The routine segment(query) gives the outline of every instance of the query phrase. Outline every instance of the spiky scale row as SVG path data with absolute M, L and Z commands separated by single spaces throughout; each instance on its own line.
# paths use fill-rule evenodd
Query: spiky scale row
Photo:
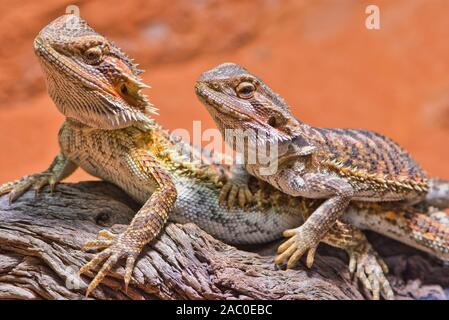
M 342 176 L 361 182 L 365 182 L 371 184 L 377 188 L 387 190 L 391 190 L 396 192 L 407 191 L 416 191 L 422 193 L 427 192 L 429 188 L 427 180 L 422 181 L 414 181 L 409 178 L 411 177 L 406 177 L 402 180 L 396 180 L 386 175 L 380 175 L 376 173 L 369 173 L 365 170 L 353 167 L 346 167 L 341 161 L 334 159 L 327 160 L 320 160 L 320 164 L 337 172 Z
M 218 182 L 220 177 L 219 173 L 212 169 L 212 167 L 202 164 L 193 153 L 194 149 L 190 145 L 186 145 L 179 139 L 172 137 L 167 130 L 163 130 L 160 126 L 156 126 L 156 130 L 152 130 L 151 134 L 145 133 L 138 139 L 142 139 L 147 149 L 151 151 L 164 166 L 170 171 L 175 172 L 180 175 L 186 176 L 200 180 L 203 183 L 221 186 Z M 179 148 L 183 149 L 184 153 L 176 151 Z

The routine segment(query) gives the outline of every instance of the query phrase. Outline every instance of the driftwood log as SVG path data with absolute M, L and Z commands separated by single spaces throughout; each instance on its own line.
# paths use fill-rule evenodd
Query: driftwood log
M 120 264 L 114 271 L 92 294 L 90 298 L 99 299 L 364 299 L 369 297 L 349 275 L 346 256 L 342 251 L 321 245 L 313 268 L 308 270 L 299 265 L 296 270 L 280 271 L 273 267 L 273 256 L 277 243 L 256 248 L 235 248 L 213 238 L 193 224 L 178 224 L 170 223 L 156 240 L 145 249 L 136 265 L 133 282 L 125 293 L 122 278 L 123 268 Z M 32 192 L 28 192 L 16 202 L 9 206 L 7 196 L 0 197 L 0 299 L 83 299 L 89 276 L 79 278 L 77 271 L 93 254 L 84 252 L 80 248 L 86 241 L 94 239 L 99 230 L 106 228 L 119 232 L 131 219 L 138 206 L 116 187 L 104 182 L 85 182 L 77 184 L 61 184 L 53 195 L 45 191 L 36 198 Z M 394 288 L 397 298 L 422 299 L 445 299 L 449 293 L 449 268 L 420 252 L 380 236 L 369 234 L 370 239 L 391 268 L 389 279 Z

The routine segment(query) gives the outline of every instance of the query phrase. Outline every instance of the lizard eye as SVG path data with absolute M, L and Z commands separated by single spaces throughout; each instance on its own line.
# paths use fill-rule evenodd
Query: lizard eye
M 249 99 L 252 98 L 256 89 L 253 83 L 249 82 L 241 82 L 236 88 L 237 95 L 241 98 L 245 99 Z
M 88 63 L 93 64 L 95 64 L 99 62 L 101 57 L 102 57 L 102 51 L 100 47 L 99 46 L 95 46 L 95 47 L 90 48 L 84 52 L 84 56 Z

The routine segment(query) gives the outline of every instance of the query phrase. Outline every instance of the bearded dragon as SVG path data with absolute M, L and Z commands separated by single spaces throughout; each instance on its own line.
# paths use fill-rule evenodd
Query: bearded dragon
M 291 267 L 307 252 L 307 267 L 312 266 L 316 249 L 321 240 L 340 218 L 356 226 L 375 230 L 415 246 L 420 242 L 422 235 L 416 235 L 415 241 L 410 241 L 410 236 L 403 233 L 390 233 L 383 221 L 397 218 L 379 216 L 376 225 L 371 225 L 361 216 L 345 216 L 344 211 L 352 201 L 376 202 L 400 202 L 412 205 L 423 201 L 427 197 L 429 186 L 427 175 L 405 150 L 390 139 L 380 134 L 368 131 L 351 129 L 328 129 L 312 127 L 300 121 L 292 114 L 288 104 L 259 78 L 237 64 L 225 63 L 201 74 L 195 86 L 197 96 L 210 113 L 228 144 L 241 155 L 248 173 L 268 183 L 284 193 L 294 196 L 324 200 L 301 226 L 284 231 L 284 236 L 290 238 L 279 247 L 276 264 L 288 260 L 287 268 Z M 437 256 L 447 259 L 447 253 L 437 252 Z M 442 252 L 448 252 L 447 241 Z
M 125 232 L 117 235 L 105 230 L 100 231 L 97 239 L 86 244 L 85 249 L 102 250 L 81 268 L 80 273 L 97 270 L 86 291 L 88 296 L 120 259 L 126 259 L 124 280 L 127 287 L 131 280 L 134 264 L 142 248 L 159 234 L 168 219 L 179 223 L 193 222 L 214 236 L 230 244 L 252 244 L 265 243 L 281 238 L 283 230 L 299 225 L 321 201 L 291 197 L 269 186 L 260 189 L 256 180 L 250 180 L 250 189 L 235 186 L 240 177 L 246 182 L 246 172 L 240 172 L 238 167 L 223 165 L 219 157 L 202 155 L 201 151 L 171 135 L 152 119 L 156 110 L 141 91 L 146 86 L 139 77 L 142 72 L 116 45 L 95 31 L 82 19 L 75 15 L 63 15 L 46 26 L 35 39 L 34 48 L 46 77 L 48 92 L 59 111 L 66 117 L 58 135 L 61 151 L 47 170 L 0 185 L 0 195 L 7 194 L 11 203 L 29 189 L 37 193 L 48 184 L 51 190 L 79 167 L 93 175 L 118 186 L 142 205 Z M 375 299 L 381 294 L 390 299 L 394 295 L 384 273 L 388 269 L 374 251 L 362 232 L 355 227 L 342 222 L 335 225 L 322 241 L 331 245 L 346 250 L 350 257 L 350 269 L 373 294 Z M 411 218 L 390 224 L 392 232 L 402 232 L 407 229 L 425 235 L 434 219 L 423 213 L 418 226 Z M 353 205 L 344 212 L 348 215 L 365 215 L 366 222 L 394 211 L 378 206 L 365 207 Z M 420 242 L 423 248 L 437 253 L 447 247 L 435 245 L 446 230 L 439 225 L 432 232 L 436 239 L 432 242 Z M 398 215 L 410 215 L 415 209 L 403 207 L 394 212 Z M 241 208 L 231 206 L 238 197 Z M 442 188 L 436 188 L 437 199 Z M 229 205 L 221 203 L 220 199 L 228 201 Z M 224 188 L 222 179 L 227 181 Z

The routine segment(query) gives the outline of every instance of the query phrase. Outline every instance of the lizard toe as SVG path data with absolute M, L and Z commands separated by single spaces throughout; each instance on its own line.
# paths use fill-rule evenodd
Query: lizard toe
M 50 175 L 41 175 L 35 179 L 35 181 L 32 186 L 35 192 L 35 196 L 37 197 L 43 187 L 47 185 L 50 185 L 52 181 L 50 181 Z
M 106 229 L 102 229 L 104 230 L 100 230 L 97 235 L 97 239 L 99 239 L 103 238 L 109 240 L 114 240 L 117 236 L 117 235 L 113 233 Z
M 7 182 L 3 184 L 0 185 L 0 196 L 11 192 L 13 190 L 14 186 L 18 184 L 20 180 L 14 180 L 16 181 Z
M 33 185 L 34 181 L 33 176 L 28 176 L 30 177 L 25 177 L 20 180 L 14 185 L 13 185 L 11 190 L 9 193 L 9 203 L 11 204 L 21 196 Z
M 108 257 L 106 261 L 98 272 L 94 278 L 90 283 L 86 291 L 86 297 L 88 297 L 93 290 L 97 287 L 106 276 L 109 271 L 110 271 L 117 261 L 118 261 L 119 257 L 117 254 L 113 254 Z
M 302 256 L 304 254 L 304 250 L 298 249 L 296 249 L 292 255 L 290 257 L 287 263 L 287 269 L 293 268 L 297 262 Z
M 127 259 L 126 263 L 124 279 L 125 285 L 125 292 L 127 292 L 130 281 L 132 277 L 132 274 L 134 267 L 136 259 L 136 257 L 134 256 L 129 256 Z
M 236 201 L 239 191 L 239 187 L 236 185 L 232 185 L 232 186 L 228 194 L 227 204 L 228 208 L 232 208 L 234 205 Z
M 224 203 L 226 203 L 228 199 L 228 195 L 232 187 L 232 184 L 230 183 L 225 183 L 221 189 L 220 191 L 219 198 L 219 202 L 223 204 Z
M 93 269 L 94 269 L 103 261 L 108 257 L 110 249 L 107 249 L 103 251 L 95 255 L 94 255 L 93 259 L 80 268 L 79 273 L 80 275 L 88 272 Z
M 82 247 L 81 249 L 84 251 L 91 249 L 97 249 L 106 248 L 112 245 L 112 240 L 97 240 L 99 239 L 91 241 L 85 243 Z

